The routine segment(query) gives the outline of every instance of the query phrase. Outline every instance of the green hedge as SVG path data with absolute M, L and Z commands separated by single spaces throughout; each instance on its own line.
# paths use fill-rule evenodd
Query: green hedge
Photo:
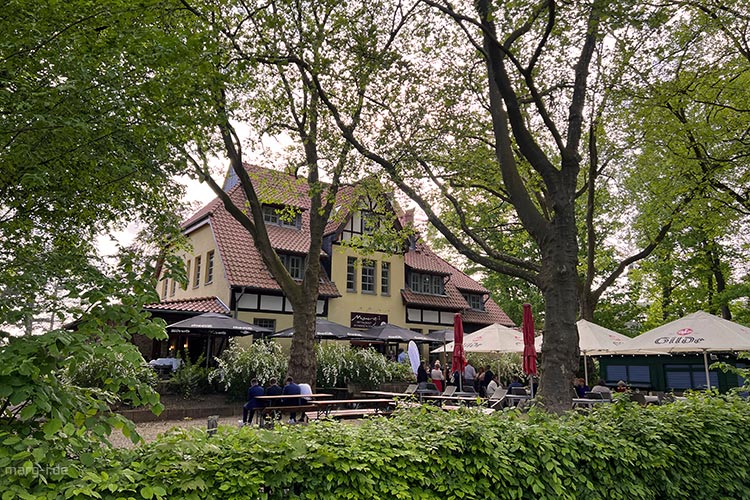
M 686 402 L 643 408 L 624 402 L 603 406 L 585 415 L 572 413 L 559 417 L 532 410 L 527 414 L 509 411 L 486 416 L 470 411 L 445 412 L 429 407 L 400 412 L 390 419 L 373 419 L 357 425 L 324 422 L 286 427 L 278 431 L 225 428 L 209 439 L 201 430 L 172 432 L 156 443 L 130 451 L 114 451 L 78 476 L 68 473 L 67 482 L 46 485 L 40 480 L 28 485 L 39 495 L 48 487 L 62 496 L 99 495 L 104 498 L 255 498 L 282 499 L 308 498 L 503 499 L 750 499 L 750 406 L 746 401 L 730 397 L 695 397 Z

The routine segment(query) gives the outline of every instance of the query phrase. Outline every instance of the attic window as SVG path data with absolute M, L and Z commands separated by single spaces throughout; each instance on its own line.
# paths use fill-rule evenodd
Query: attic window
M 480 310 L 484 311 L 484 303 L 483 296 L 479 294 L 462 293 L 462 294 L 471 309 Z
M 288 209 L 271 206 L 263 206 L 262 209 L 264 222 L 267 224 L 278 225 L 276 226 L 298 229 L 301 227 L 301 213 L 296 213 L 292 207 Z
M 304 261 L 304 256 L 282 254 L 278 256 L 280 259 L 292 278 L 299 280 L 303 279 Z
M 445 293 L 443 277 L 439 275 L 425 274 L 413 272 L 410 274 L 409 287 L 413 292 L 435 295 L 445 295 Z

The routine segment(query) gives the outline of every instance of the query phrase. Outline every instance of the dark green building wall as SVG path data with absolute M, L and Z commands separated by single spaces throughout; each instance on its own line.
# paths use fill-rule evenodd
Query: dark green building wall
M 675 354 L 673 355 L 645 356 L 599 356 L 600 375 L 610 387 L 615 387 L 619 380 L 624 380 L 630 387 L 656 391 L 683 391 L 689 389 L 705 389 L 706 381 L 703 354 Z M 727 392 L 730 388 L 742 385 L 742 379 L 733 374 L 710 368 L 709 373 L 712 387 L 718 387 L 720 392 Z M 709 368 L 713 363 L 721 361 L 743 368 L 750 367 L 748 360 L 738 360 L 734 354 L 724 354 L 708 353 Z

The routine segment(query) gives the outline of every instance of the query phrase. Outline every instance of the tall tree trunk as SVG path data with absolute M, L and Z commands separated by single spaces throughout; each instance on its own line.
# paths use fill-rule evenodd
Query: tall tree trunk
M 568 206 L 558 210 L 552 222 L 549 236 L 541 243 L 542 259 L 542 270 L 540 276 L 540 284 L 545 301 L 545 338 L 543 346 L 540 385 L 540 394 L 543 398 L 543 403 L 548 410 L 558 413 L 570 409 L 570 387 L 579 365 L 578 334 L 576 324 L 578 288 L 579 284 L 577 273 L 578 252 L 577 235 L 572 198 Z
M 716 283 L 716 291 L 720 296 L 726 289 L 726 280 L 722 268 L 720 259 L 716 250 L 717 246 L 716 246 L 713 241 L 707 253 L 709 259 L 711 271 Z M 722 318 L 728 320 L 732 319 L 731 311 L 727 303 L 723 302 L 719 306 Z
M 289 374 L 295 381 L 309 383 L 314 389 L 316 380 L 316 363 L 315 352 L 316 310 L 317 296 L 313 297 L 305 297 L 294 306 L 293 325 L 295 333 L 292 339 L 290 354 Z

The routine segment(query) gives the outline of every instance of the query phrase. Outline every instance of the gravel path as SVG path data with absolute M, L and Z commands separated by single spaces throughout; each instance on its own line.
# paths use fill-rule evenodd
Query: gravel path
M 158 436 L 166 431 L 175 427 L 187 428 L 196 427 L 206 428 L 207 424 L 207 419 L 158 421 L 141 423 L 136 426 L 138 432 L 145 442 L 153 442 Z M 138 445 L 135 445 L 119 431 L 113 431 L 110 440 L 115 447 L 126 448 L 133 448 Z M 223 425 L 238 426 L 238 417 L 237 416 L 219 418 L 219 425 Z

